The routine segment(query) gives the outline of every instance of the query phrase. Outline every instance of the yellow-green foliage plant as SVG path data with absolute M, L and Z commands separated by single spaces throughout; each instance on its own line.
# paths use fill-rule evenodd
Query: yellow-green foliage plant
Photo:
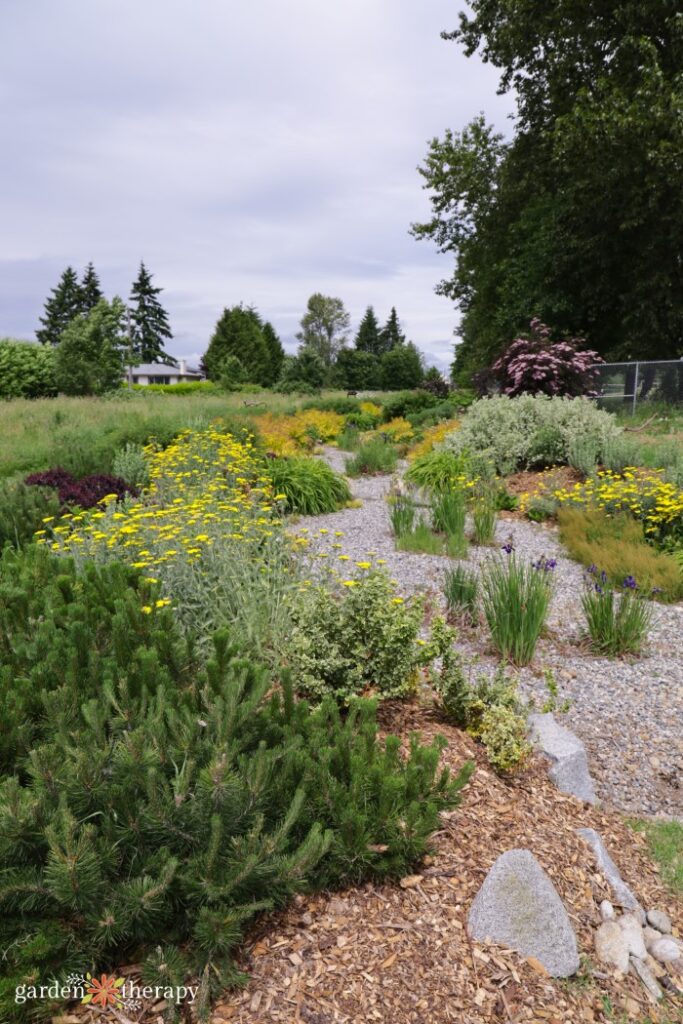
M 572 557 L 586 566 L 596 565 L 605 572 L 610 584 L 620 587 L 626 577 L 635 577 L 643 591 L 654 592 L 652 596 L 665 601 L 675 601 L 683 597 L 683 577 L 675 557 L 657 550 L 647 543 L 642 524 L 626 514 L 610 516 L 598 509 L 586 510 L 564 507 L 558 511 L 558 520 L 561 540 Z

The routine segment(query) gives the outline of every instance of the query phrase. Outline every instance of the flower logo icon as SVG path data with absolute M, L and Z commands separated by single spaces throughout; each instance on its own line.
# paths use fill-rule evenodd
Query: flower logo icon
M 88 987 L 81 1003 L 86 1004 L 90 1003 L 104 1008 L 111 1006 L 121 1010 L 123 1004 L 121 997 L 120 990 L 124 984 L 124 978 L 117 978 L 112 975 L 102 974 L 100 978 L 93 978 L 88 972 L 86 979 Z

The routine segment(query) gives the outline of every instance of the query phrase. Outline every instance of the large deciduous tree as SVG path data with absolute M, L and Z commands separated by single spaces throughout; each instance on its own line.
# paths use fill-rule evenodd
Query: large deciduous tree
M 578 5 L 572 0 L 540 5 L 529 0 L 472 0 L 470 12 L 461 14 L 459 29 L 444 35 L 501 69 L 501 91 L 514 90 L 518 101 L 514 133 L 506 142 L 480 117 L 461 131 L 433 140 L 421 172 L 432 199 L 432 220 L 414 226 L 415 236 L 432 238 L 440 250 L 455 256 L 455 273 L 437 289 L 458 303 L 462 315 L 455 367 L 463 376 L 490 364 L 535 315 L 562 333 L 584 336 L 605 358 L 676 358 L 683 354 L 683 190 L 679 189 L 683 140 L 683 18 L 671 0 L 620 0 L 608 5 L 592 0 Z
M 327 368 L 331 367 L 346 342 L 350 325 L 350 317 L 341 299 L 316 293 L 309 298 L 306 311 L 301 321 L 301 330 L 296 336 L 300 343 L 300 349 L 306 349 L 315 353 Z
M 102 394 L 119 386 L 122 381 L 124 369 L 124 359 L 128 342 L 126 331 L 126 306 L 117 295 L 109 302 L 103 297 L 89 314 L 80 313 L 73 318 L 62 333 L 60 341 L 55 351 L 55 380 L 57 389 L 65 394 L 72 395 Z
M 176 366 L 176 360 L 165 352 L 164 345 L 172 336 L 167 313 L 158 298 L 163 288 L 152 285 L 152 276 L 141 260 L 138 276 L 132 286 L 130 299 L 132 348 L 138 363 L 169 363 Z

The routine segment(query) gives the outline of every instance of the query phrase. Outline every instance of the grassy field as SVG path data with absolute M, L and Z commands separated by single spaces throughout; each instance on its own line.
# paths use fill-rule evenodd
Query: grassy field
M 630 822 L 635 831 L 643 832 L 647 837 L 653 859 L 659 864 L 662 872 L 662 877 L 676 893 L 683 894 L 683 823 L 676 821 L 651 822 L 642 820 Z
M 230 393 L 215 395 L 192 394 L 183 396 L 124 392 L 120 398 L 66 398 L 31 400 L 14 400 L 0 404 L 0 480 L 60 465 L 78 475 L 110 472 L 114 452 L 128 442 L 144 443 L 151 436 L 167 444 L 183 427 L 201 428 L 218 418 L 224 418 L 236 427 L 248 424 L 251 417 L 260 413 L 293 411 L 309 399 L 264 392 L 256 394 Z M 341 397 L 345 392 L 323 392 L 322 398 Z

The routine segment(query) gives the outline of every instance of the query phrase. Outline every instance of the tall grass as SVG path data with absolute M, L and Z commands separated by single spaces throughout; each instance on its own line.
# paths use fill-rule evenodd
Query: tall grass
M 627 576 L 635 576 L 643 590 L 654 591 L 657 599 L 673 602 L 683 596 L 683 575 L 674 556 L 658 551 L 648 544 L 644 536 L 642 524 L 627 515 L 609 517 L 599 510 L 559 509 L 558 516 L 560 538 L 570 555 L 585 566 L 598 565 L 605 571 L 608 583 L 618 587 Z
M 293 457 L 269 460 L 266 469 L 276 493 L 284 495 L 287 512 L 298 513 L 305 515 L 317 515 L 335 511 L 351 500 L 351 495 L 347 482 L 330 468 L 326 463 L 314 458 L 304 457 Z
M 612 657 L 625 654 L 639 655 L 647 638 L 652 621 L 652 608 L 635 591 L 637 585 L 634 576 L 625 577 L 623 593 L 618 596 L 613 589 L 605 586 L 606 580 L 597 576 L 596 569 L 594 575 L 590 577 L 582 597 L 582 605 L 591 646 L 599 653 Z
M 481 577 L 483 609 L 493 643 L 503 658 L 518 666 L 524 666 L 531 662 L 538 641 L 545 625 L 552 595 L 551 571 L 552 563 L 542 559 L 537 563 L 531 564 L 518 560 L 515 554 L 511 552 L 504 561 L 499 557 L 488 562 L 484 568 Z
M 462 565 L 458 565 L 446 572 L 444 583 L 444 593 L 448 609 L 452 613 L 466 614 L 472 623 L 476 623 L 478 606 L 479 582 L 477 574 Z
M 464 491 L 459 487 L 453 489 L 436 492 L 432 501 L 432 518 L 434 529 L 445 534 L 447 542 L 448 552 L 452 557 L 461 558 L 467 554 L 467 541 L 465 537 L 466 503 Z
M 494 542 L 498 512 L 498 493 L 491 484 L 484 484 L 477 487 L 473 493 L 472 510 L 475 543 L 479 545 L 488 545 Z
M 393 472 L 396 467 L 398 456 L 395 447 L 389 442 L 378 436 L 371 439 L 361 444 L 355 456 L 346 462 L 346 470 L 348 475 L 352 477 L 363 475 L 370 475 Z

